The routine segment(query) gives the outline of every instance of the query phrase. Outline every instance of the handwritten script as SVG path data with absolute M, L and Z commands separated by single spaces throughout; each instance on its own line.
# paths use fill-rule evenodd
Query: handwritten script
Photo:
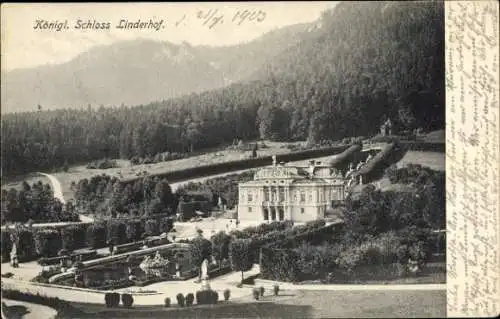
M 498 315 L 500 311 L 499 252 L 499 137 L 499 76 L 498 3 L 487 1 L 445 1 L 446 25 L 446 94 L 447 112 L 446 116 L 447 136 L 446 142 L 447 202 L 447 258 L 448 316 L 491 316 Z

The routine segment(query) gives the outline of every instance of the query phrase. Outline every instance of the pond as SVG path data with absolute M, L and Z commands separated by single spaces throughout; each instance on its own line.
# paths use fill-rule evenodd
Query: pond
M 191 277 L 197 273 L 198 269 L 192 264 L 190 253 L 186 251 L 166 250 L 167 251 L 155 252 L 147 255 L 134 257 L 130 255 L 127 260 L 122 260 L 89 269 L 83 270 L 78 277 L 76 282 L 74 277 L 66 279 L 57 284 L 95 289 L 115 289 L 135 285 L 143 285 L 147 283 L 156 281 L 181 280 Z

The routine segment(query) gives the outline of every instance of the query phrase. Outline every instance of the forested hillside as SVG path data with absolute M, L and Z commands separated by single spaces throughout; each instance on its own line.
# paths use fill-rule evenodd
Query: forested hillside
M 376 133 L 382 120 L 390 116 L 403 130 L 421 127 L 427 130 L 444 127 L 444 16 L 443 2 L 342 2 L 331 12 L 326 12 L 313 30 L 296 45 L 275 57 L 271 62 L 253 75 L 254 81 L 237 83 L 225 88 L 153 103 L 143 106 L 74 111 L 64 110 L 5 115 L 2 119 L 2 170 L 5 175 L 50 168 L 105 157 L 128 157 L 168 151 L 182 152 L 230 143 L 236 138 L 247 140 L 260 137 L 275 140 L 309 139 L 313 141 L 371 134 Z

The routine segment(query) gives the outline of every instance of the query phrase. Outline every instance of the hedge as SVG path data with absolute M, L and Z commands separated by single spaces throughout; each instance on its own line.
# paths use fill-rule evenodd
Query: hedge
M 19 238 L 16 248 L 17 252 L 18 262 L 24 262 L 31 261 L 36 259 L 35 243 L 34 236 L 31 230 L 25 229 L 21 229 L 18 234 Z
M 127 241 L 130 242 L 135 242 L 141 240 L 141 237 L 144 232 L 144 228 L 142 223 L 141 220 L 131 220 L 126 222 L 126 233 Z
M 58 317 L 79 317 L 87 314 L 77 308 L 73 307 L 69 302 L 56 298 L 49 297 L 38 295 L 40 294 L 35 295 L 30 293 L 26 293 L 15 290 L 7 289 L 2 289 L 2 298 L 20 301 L 37 304 L 44 305 L 57 310 L 58 314 Z
M 162 178 L 166 178 L 171 183 L 180 181 L 196 177 L 200 177 L 233 171 L 247 169 L 255 168 L 267 165 L 272 162 L 272 155 L 263 157 L 239 160 L 227 162 L 208 165 L 203 165 L 186 169 L 169 172 L 162 174 L 154 175 Z M 285 161 L 283 162 L 304 160 L 309 158 L 326 156 L 336 154 L 345 150 L 350 146 L 346 145 L 337 146 L 294 152 L 277 156 L 279 161 Z M 137 177 L 122 181 L 126 184 L 141 179 Z
M 402 157 L 403 153 L 403 148 L 400 147 L 398 143 L 394 142 L 390 144 L 388 144 L 367 163 L 357 172 L 356 176 L 362 176 L 363 184 L 369 183 L 377 178 L 382 176 L 386 168 L 387 168 L 393 163 L 398 161 Z
M 208 201 L 192 201 L 188 202 L 180 201 L 178 205 L 178 212 L 182 221 L 187 221 L 192 218 L 196 216 L 196 211 L 200 211 L 204 213 L 205 213 L 205 217 L 211 209 L 212 205 L 212 203 Z
M 72 226 L 65 227 L 61 229 L 62 248 L 72 251 L 77 249 L 86 247 L 86 225 L 70 225 Z
M 96 258 L 97 256 L 97 251 L 95 250 L 91 250 L 91 251 L 75 254 L 71 254 L 70 256 L 70 260 L 74 262 L 75 262 L 81 259 L 81 261 L 85 261 Z M 62 259 L 67 258 L 66 256 L 60 256 L 56 257 L 49 258 L 43 257 L 37 260 L 38 264 L 43 265 L 41 266 L 54 265 L 59 264 Z
M 433 142 L 417 142 L 405 141 L 401 141 L 400 144 L 407 150 L 415 151 L 419 151 L 438 152 L 445 153 L 446 149 L 446 145 L 445 143 Z
M 107 242 L 111 243 L 114 245 L 119 245 L 127 242 L 127 228 L 125 223 L 120 221 L 114 221 L 112 220 L 107 223 Z
M 96 249 L 103 248 L 107 246 L 106 239 L 106 229 L 104 225 L 100 224 L 93 224 L 88 227 L 87 232 L 87 242 L 90 247 L 94 249 Z
M 148 236 L 155 236 L 159 235 L 159 222 L 155 219 L 150 219 L 145 221 L 145 235 Z
M 10 232 L 2 230 L 1 231 L 1 251 L 2 261 L 11 259 L 10 258 L 10 253 L 12 248 L 12 244 Z
M 358 157 L 362 150 L 362 146 L 358 145 L 359 144 L 356 144 L 352 145 L 347 149 L 333 158 L 329 163 L 332 167 L 342 170 L 345 170 L 350 162 L 352 162 L 357 155 Z

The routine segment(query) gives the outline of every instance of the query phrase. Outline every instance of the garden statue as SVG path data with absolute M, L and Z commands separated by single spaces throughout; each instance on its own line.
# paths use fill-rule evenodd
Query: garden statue
M 15 242 L 12 245 L 12 247 L 10 255 L 11 266 L 14 268 L 18 268 L 17 248 L 17 246 Z
M 414 261 L 410 258 L 409 258 L 408 263 L 408 269 L 411 274 L 414 275 L 418 273 L 420 269 L 417 261 Z
M 365 163 L 369 163 L 367 162 L 370 161 L 372 159 L 372 155 L 370 154 L 369 154 L 365 162 Z
M 176 277 L 179 278 L 181 277 L 180 269 L 180 265 L 177 263 L 176 262 L 175 269 L 176 273 Z
M 210 286 L 208 282 L 208 264 L 209 264 L 207 259 L 206 259 L 202 262 L 201 267 L 201 281 L 202 279 L 201 286 L 202 290 L 210 290 Z

